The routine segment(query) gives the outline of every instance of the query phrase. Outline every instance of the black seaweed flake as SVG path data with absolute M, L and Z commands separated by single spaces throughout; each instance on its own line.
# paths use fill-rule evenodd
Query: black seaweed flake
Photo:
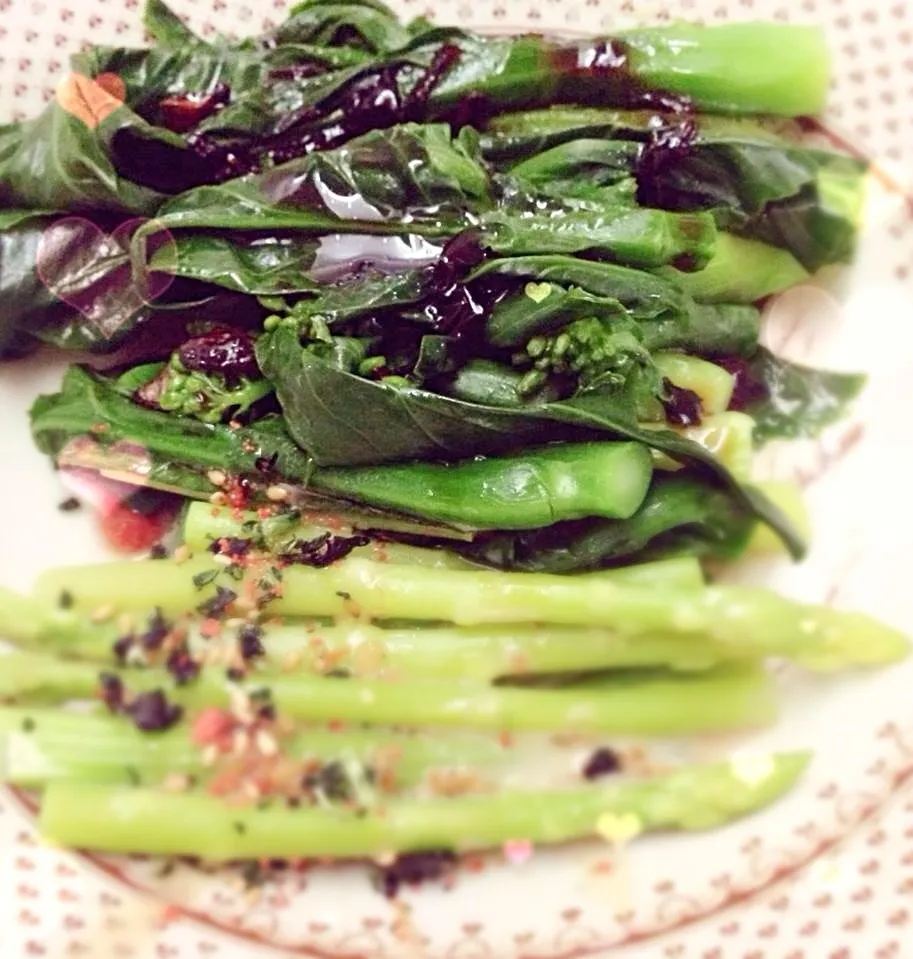
M 437 880 L 452 871 L 456 866 L 457 858 L 454 852 L 448 848 L 401 854 L 388 866 L 377 866 L 374 877 L 375 886 L 388 898 L 394 898 L 402 885 L 415 886 L 427 881 Z
M 172 626 L 165 619 L 160 608 L 156 608 L 149 620 L 146 632 L 140 635 L 139 640 L 144 648 L 151 651 L 158 650 L 170 632 Z
M 125 664 L 129 653 L 136 641 L 133 634 L 128 634 L 118 638 L 112 645 L 112 652 L 115 659 L 121 666 Z
M 58 606 L 62 609 L 69 609 L 73 606 L 74 598 L 71 592 L 63 588 L 60 593 L 58 599 Z
M 243 822 L 237 821 L 233 823 L 233 828 L 235 832 L 239 835 L 243 835 L 246 833 L 247 829 L 246 825 Z
M 214 554 L 228 556 L 235 559 L 243 557 L 247 555 L 253 547 L 253 540 L 248 538 L 236 537 L 221 537 L 212 541 L 208 547 L 208 551 Z
M 331 565 L 347 556 L 355 549 L 370 543 L 370 537 L 358 534 L 350 537 L 338 536 L 327 532 L 311 540 L 297 539 L 289 551 L 282 554 L 282 559 L 285 563 L 321 568 Z
M 171 674 L 178 686 L 187 685 L 198 677 L 201 669 L 200 663 L 194 659 L 186 645 L 170 651 L 165 666 L 166 670 Z
M 263 632 L 261 628 L 253 624 L 246 624 L 240 627 L 238 634 L 238 639 L 241 656 L 246 661 L 265 655 L 265 650 L 262 643 L 262 638 Z
M 220 586 L 216 586 L 216 594 L 197 606 L 197 611 L 202 615 L 208 618 L 219 618 L 237 598 L 238 593 Z
M 266 703 L 258 707 L 256 715 L 258 719 L 269 722 L 275 721 L 277 713 L 275 705 L 271 703 Z
M 74 496 L 70 496 L 59 503 L 58 508 L 61 512 L 71 512 L 79 510 L 82 505 L 79 499 Z
M 324 673 L 323 676 L 327 678 L 333 678 L 346 679 L 351 678 L 352 672 L 345 668 L 338 667 L 330 670 Z
M 124 685 L 122 679 L 116 674 L 108 672 L 102 672 L 99 676 L 99 697 L 113 714 L 120 711 L 124 704 Z
M 165 559 L 168 554 L 166 547 L 161 543 L 156 543 L 151 548 L 149 554 L 149 558 L 155 560 Z
M 137 728 L 145 732 L 163 731 L 169 729 L 178 722 L 183 714 L 183 708 L 176 704 L 169 703 L 162 689 L 139 694 L 125 710 L 132 718 Z
M 622 766 L 621 757 L 611 749 L 603 747 L 595 750 L 589 757 L 582 770 L 583 777 L 589 781 L 621 770 Z

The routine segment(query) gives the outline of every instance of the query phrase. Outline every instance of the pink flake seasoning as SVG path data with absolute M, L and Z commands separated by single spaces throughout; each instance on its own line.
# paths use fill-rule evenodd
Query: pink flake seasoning
M 513 865 L 521 865 L 530 859 L 534 850 L 534 845 L 529 839 L 512 840 L 505 841 L 502 847 L 502 852 L 506 861 Z

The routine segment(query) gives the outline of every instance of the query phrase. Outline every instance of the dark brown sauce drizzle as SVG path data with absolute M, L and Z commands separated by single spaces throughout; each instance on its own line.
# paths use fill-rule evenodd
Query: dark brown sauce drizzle
M 230 144 L 207 132 L 188 133 L 188 149 L 176 154 L 173 146 L 144 138 L 126 128 L 115 135 L 112 148 L 119 169 L 129 169 L 131 179 L 162 192 L 177 192 L 199 185 L 217 183 L 260 170 L 264 164 L 280 164 L 312 152 L 334 148 L 366 132 L 406 122 L 429 120 L 428 102 L 438 84 L 459 62 L 463 51 L 454 43 L 444 43 L 434 54 L 428 67 L 416 76 L 409 93 L 403 96 L 404 81 L 421 68 L 406 62 L 387 63 L 364 70 L 318 104 L 307 107 L 285 119 L 271 135 Z M 546 48 L 548 66 L 555 74 L 555 84 L 547 100 L 533 89 L 527 100 L 510 104 L 513 109 L 550 103 L 591 104 L 613 103 L 623 108 L 655 110 L 658 118 L 634 170 L 644 204 L 657 200 L 655 183 L 659 175 L 691 150 L 697 133 L 692 104 L 687 97 L 650 89 L 631 75 L 627 44 L 614 38 L 587 45 L 560 45 Z M 181 132 L 192 130 L 201 120 L 223 107 L 231 94 L 226 87 L 204 97 L 167 98 L 159 104 L 163 124 Z M 505 107 L 480 93 L 469 93 L 449 108 L 435 110 L 435 119 L 450 123 L 456 129 L 469 125 L 479 128 Z M 281 68 L 270 75 L 286 78 L 313 75 L 313 64 L 305 64 L 303 73 L 296 66 Z

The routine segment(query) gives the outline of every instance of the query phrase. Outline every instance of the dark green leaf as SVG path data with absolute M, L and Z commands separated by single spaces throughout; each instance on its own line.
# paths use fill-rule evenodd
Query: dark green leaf
M 318 46 L 344 46 L 375 53 L 388 52 L 403 46 L 410 40 L 410 34 L 389 8 L 376 0 L 353 2 L 342 0 L 311 0 L 292 7 L 288 20 L 275 31 L 274 36 L 279 43 L 306 43 Z
M 698 118 L 698 137 L 692 148 L 651 174 L 644 198 L 652 205 L 681 210 L 711 210 L 719 225 L 788 249 L 811 271 L 828 263 L 847 261 L 851 256 L 861 214 L 863 175 L 867 165 L 857 159 L 803 146 L 800 128 L 791 125 L 705 116 Z M 640 144 L 648 138 L 649 113 L 559 108 L 494 118 L 481 142 L 487 157 L 506 160 L 512 175 L 534 186 L 542 186 L 559 195 L 581 181 L 620 176 L 626 162 L 630 173 L 636 173 Z M 508 160 L 520 157 L 522 161 L 511 165 Z
M 814 437 L 844 416 L 850 403 L 858 396 L 866 381 L 865 375 L 841 373 L 813 369 L 778 358 L 762 347 L 747 363 L 748 373 L 752 381 L 764 386 L 767 397 L 750 403 L 744 409 L 756 420 L 755 437 L 759 443 L 781 438 L 788 439 Z
M 272 296 L 316 290 L 318 286 L 310 273 L 320 242 L 311 237 L 299 238 L 291 236 L 251 238 L 240 235 L 206 233 L 199 231 L 181 231 L 174 239 L 175 246 L 165 248 L 148 260 L 151 270 L 212 284 L 228 289 L 257 296 Z
M 797 556 L 805 547 L 787 520 L 757 491 L 740 485 L 711 453 L 673 432 L 644 430 L 633 419 L 634 405 L 624 393 L 584 393 L 562 402 L 512 408 L 482 406 L 411 388 L 402 389 L 342 372 L 299 348 L 295 329 L 282 325 L 258 342 L 258 360 L 265 375 L 274 383 L 291 434 L 319 465 L 354 465 L 418 459 L 452 459 L 508 452 L 526 444 L 611 437 L 638 440 L 706 473 L 711 481 L 720 484 L 752 513 L 775 527 Z M 357 421 L 348 413 L 359 410 Z
M 626 521 L 593 519 L 557 524 L 546 529 L 517 533 L 500 533 L 457 548 L 471 559 L 502 569 L 554 573 L 565 573 L 592 570 L 621 563 L 632 563 L 678 553 L 693 555 L 730 556 L 738 553 L 745 544 L 755 522 L 752 512 L 726 491 L 684 475 L 655 475 L 648 497 L 634 516 Z
M 143 25 L 157 45 L 179 47 L 188 44 L 201 42 L 197 36 L 187 27 L 177 14 L 173 11 L 161 0 L 146 0 L 143 18 Z
M 120 130 L 129 129 L 143 135 L 168 138 L 167 131 L 156 132 L 125 106 L 117 107 L 93 81 L 73 75 L 66 83 L 67 96 L 77 98 L 83 116 L 77 117 L 54 99 L 36 119 L 0 128 L 0 206 L 76 212 L 103 210 L 151 215 L 164 197 L 118 175 L 110 155 L 111 140 Z M 86 96 L 102 97 L 101 105 L 87 105 Z

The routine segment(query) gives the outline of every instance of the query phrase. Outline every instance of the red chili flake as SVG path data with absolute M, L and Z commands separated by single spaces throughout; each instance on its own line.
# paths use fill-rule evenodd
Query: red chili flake
M 237 719 L 228 711 L 218 707 L 207 707 L 195 718 L 191 731 L 191 739 L 196 744 L 202 746 L 218 744 L 233 732 L 237 725 Z
M 234 509 L 244 509 L 248 506 L 251 490 L 251 486 L 249 481 L 245 478 L 237 478 L 233 477 L 224 487 L 224 491 L 228 505 Z
M 218 620 L 211 618 L 206 618 L 201 624 L 199 628 L 200 633 L 203 638 L 210 639 L 218 637 L 222 630 L 222 625 Z

